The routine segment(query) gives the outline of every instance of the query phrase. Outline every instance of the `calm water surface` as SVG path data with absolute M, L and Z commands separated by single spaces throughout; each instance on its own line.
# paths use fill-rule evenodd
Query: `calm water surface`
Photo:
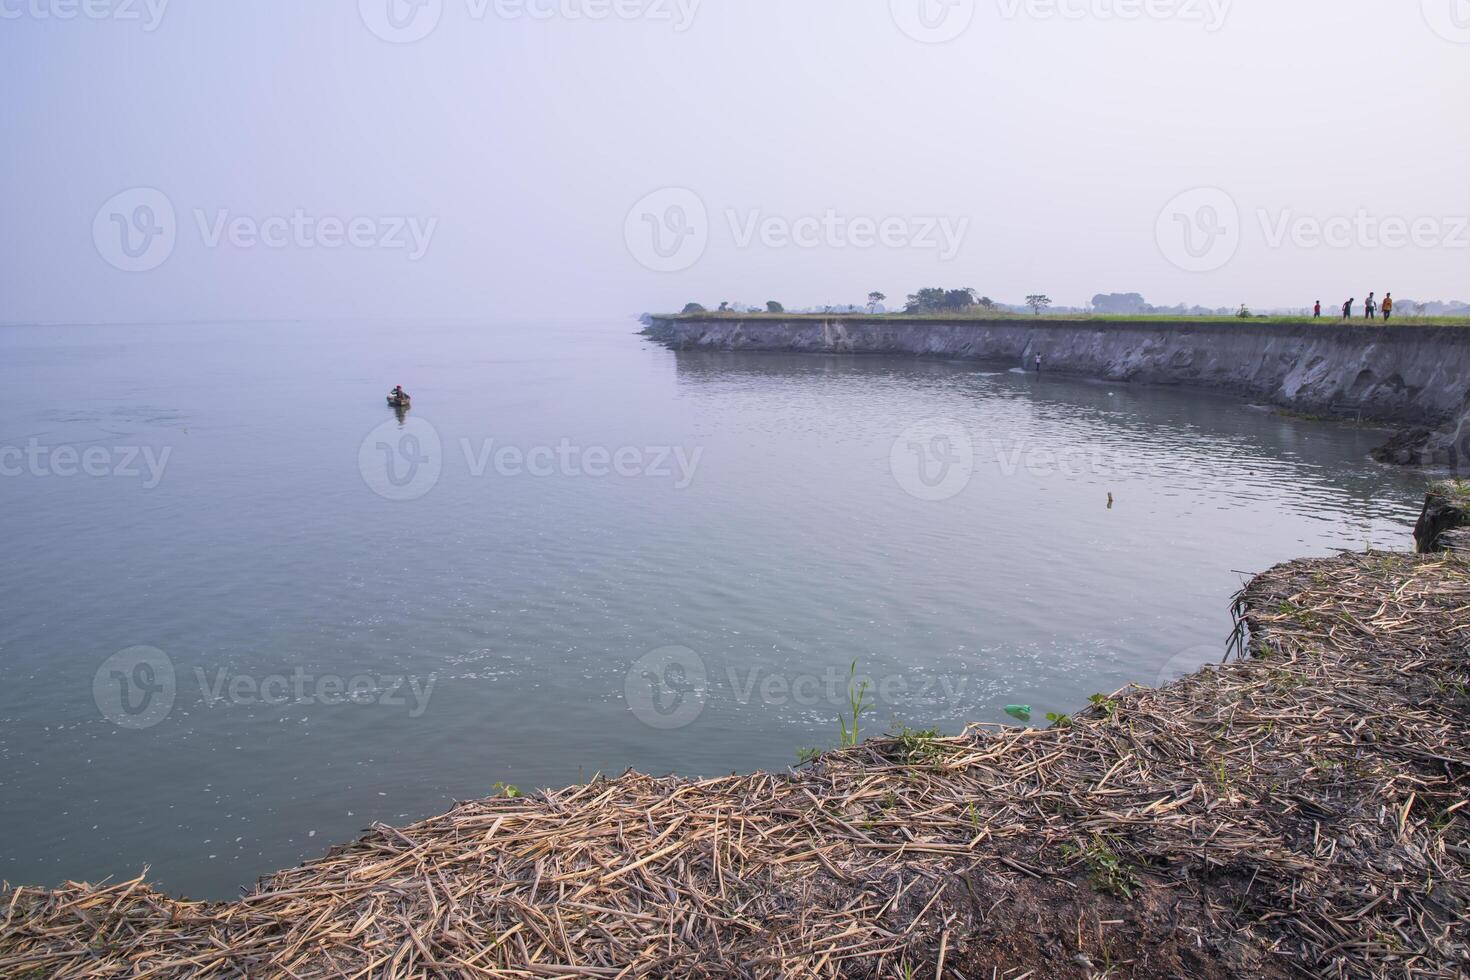
M 1241 575 L 1299 556 L 1408 543 L 1423 480 L 1366 460 L 1381 432 L 1282 418 L 1213 394 L 1021 374 L 1000 365 L 898 359 L 671 352 L 645 342 L 629 320 L 610 323 L 358 326 L 309 324 L 8 328 L 0 331 L 4 587 L 0 594 L 0 877 L 33 885 L 150 872 L 168 890 L 226 898 L 258 876 L 348 841 L 372 821 L 409 822 L 509 782 L 528 790 L 627 768 L 698 775 L 790 765 L 800 747 L 831 745 L 851 661 L 875 684 L 869 732 L 904 724 L 958 731 L 966 721 L 1007 722 L 1006 704 L 1068 712 L 1092 693 L 1174 676 L 1222 654 Z M 400 381 L 416 398 L 401 428 L 382 395 Z

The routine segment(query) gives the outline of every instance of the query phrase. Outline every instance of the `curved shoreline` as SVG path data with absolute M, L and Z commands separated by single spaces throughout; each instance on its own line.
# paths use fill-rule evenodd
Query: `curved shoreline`
M 830 753 L 799 771 L 700 780 L 627 775 L 523 798 L 490 797 L 401 829 L 376 824 L 361 840 L 267 879 L 237 903 L 176 902 L 136 882 L 1 892 L 0 973 L 66 977 L 433 976 L 993 976 L 1100 977 L 1119 967 L 1133 977 L 1462 976 L 1470 961 L 1465 911 L 1470 901 L 1470 684 L 1464 652 L 1470 566 L 1461 555 L 1374 553 L 1290 562 L 1254 578 L 1236 601 L 1245 656 L 1154 690 L 1131 687 L 1102 698 L 1050 730 L 973 726 L 957 737 L 888 737 Z
M 1470 328 L 1416 324 L 1390 326 L 1330 321 L 1295 323 L 1220 319 L 1212 321 L 1104 320 L 1011 317 L 955 319 L 895 316 L 757 317 L 681 315 L 645 317 L 647 336 L 674 349 L 909 355 L 1005 362 L 1033 369 L 1039 353 L 1043 371 L 1138 383 L 1194 386 L 1233 392 L 1296 412 L 1385 422 L 1413 428 L 1384 461 L 1430 465 L 1456 462 L 1470 420 Z

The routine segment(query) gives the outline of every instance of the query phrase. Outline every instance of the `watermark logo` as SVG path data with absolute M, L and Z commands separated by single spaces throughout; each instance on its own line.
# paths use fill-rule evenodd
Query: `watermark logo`
M 438 431 L 423 418 L 408 418 L 401 423 L 391 418 L 373 429 L 361 443 L 358 458 L 359 469 L 366 485 L 379 496 L 392 501 L 410 501 L 423 497 L 437 484 L 443 469 L 443 451 Z
M 171 712 L 177 693 L 177 684 L 173 662 L 163 651 L 147 646 L 135 646 L 111 655 L 96 671 L 93 682 L 94 703 L 103 717 L 121 728 L 135 730 L 148 729 L 162 722 Z
M 933 418 L 920 421 L 908 427 L 893 442 L 890 451 L 890 471 L 898 485 L 911 496 L 923 501 L 936 502 L 950 499 L 966 489 L 973 475 L 975 464 L 974 444 L 964 425 L 953 419 Z
M 1225 651 L 1219 646 L 1199 645 L 1178 652 L 1162 665 L 1155 678 L 1153 686 L 1158 688 L 1181 678 L 1197 672 L 1205 666 L 1221 663 Z
M 101 257 L 111 265 L 125 272 L 147 272 L 163 264 L 172 254 L 177 238 L 177 221 L 172 201 L 162 192 L 154 188 L 136 187 L 121 192 L 105 202 L 95 215 L 93 226 L 94 243 Z
M 141 22 L 143 31 L 151 33 L 160 26 L 170 0 L 0 0 L 0 20 L 19 20 L 25 18 L 40 20 L 72 21 L 79 17 L 95 21 L 110 20 L 122 22 Z
M 1421 6 L 1425 20 L 1434 32 L 1446 40 L 1459 44 L 1470 44 L 1470 0 L 1421 0 Z
M 976 0 L 890 0 L 890 13 L 897 27 L 911 39 L 928 44 L 940 44 L 955 40 L 967 31 L 975 18 L 977 5 Z
M 1156 239 L 1162 254 L 1176 266 L 1190 272 L 1208 272 L 1220 269 L 1231 261 L 1239 248 L 1242 232 L 1238 206 L 1231 196 L 1219 188 L 1196 188 L 1180 194 L 1170 201 L 1159 214 L 1156 224 Z
M 652 651 L 637 659 L 626 672 L 624 691 L 625 701 L 636 718 L 649 727 L 660 730 L 680 729 L 692 724 L 704 711 L 708 694 L 708 673 L 703 659 L 691 649 L 679 646 L 669 646 Z
M 707 209 L 702 199 L 694 192 L 685 188 L 665 188 L 650 193 L 636 203 L 626 216 L 624 230 L 625 242 L 631 254 L 644 267 L 655 272 L 676 272 L 686 270 L 698 262 L 708 246 L 710 231 Z
M 370 32 L 386 42 L 397 44 L 407 44 L 422 40 L 435 30 L 443 14 L 443 0 L 359 0 L 359 12 L 363 22 Z
M 1449 450 L 1449 464 L 1452 472 L 1458 475 L 1470 472 L 1470 409 L 1461 415 L 1451 440 Z

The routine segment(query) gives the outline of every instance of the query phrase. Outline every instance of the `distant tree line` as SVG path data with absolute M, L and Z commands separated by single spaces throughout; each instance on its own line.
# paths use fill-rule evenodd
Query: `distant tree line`
M 907 296 L 904 312 L 912 314 L 951 314 L 972 311 L 1000 311 L 1013 308 L 1003 306 L 972 288 L 927 287 Z M 868 292 L 866 306 L 846 305 L 814 307 L 805 312 L 832 313 L 850 313 L 866 311 L 871 314 L 885 313 L 884 303 L 889 298 L 881 291 Z M 777 300 L 766 301 L 764 309 L 731 301 L 720 302 L 715 313 L 767 313 L 778 314 L 786 312 L 784 305 Z M 1027 303 L 1038 313 L 1050 305 L 1051 300 L 1040 293 L 1027 297 Z M 682 314 L 695 315 L 709 312 L 705 306 L 697 302 L 690 302 L 683 307 Z M 1039 306 L 1033 300 L 1042 300 Z
M 723 301 L 719 305 L 716 312 L 724 313 L 729 312 L 746 313 L 763 312 L 760 308 L 747 306 L 738 302 Z M 681 312 L 685 314 L 694 314 L 707 313 L 708 311 L 703 305 L 696 302 L 687 303 Z M 774 300 L 766 301 L 764 312 L 777 314 L 786 312 L 783 304 Z
M 1161 314 L 1195 316 L 1230 315 L 1237 314 L 1236 310 L 1224 307 L 1211 309 L 1199 306 L 1187 306 L 1181 303 L 1173 307 L 1162 307 L 1149 304 L 1141 294 L 1135 292 L 1121 293 L 1096 294 L 1091 298 L 1091 312 L 1103 314 L 1138 315 Z
M 974 288 L 947 289 L 939 287 L 922 288 L 907 297 L 905 312 L 913 314 L 949 313 L 962 312 L 978 308 L 988 310 L 994 309 L 997 305 L 987 296 L 980 296 Z
M 1396 300 L 1395 311 L 1403 315 L 1414 316 L 1465 316 L 1470 315 L 1470 303 L 1458 301 L 1417 301 L 1409 299 Z
M 1037 315 L 1053 308 L 1052 300 L 1044 293 L 1028 294 L 1023 305 L 1007 305 L 996 302 L 972 288 L 926 287 L 907 296 L 904 312 L 910 314 L 958 314 L 980 312 L 1021 312 L 1028 308 Z M 1253 317 L 1247 306 L 1210 308 L 1182 303 L 1172 306 L 1152 305 L 1138 292 L 1112 292 L 1093 295 L 1089 306 L 1081 308 L 1058 307 L 1059 311 L 1118 315 L 1217 316 Z M 1457 301 L 1419 301 L 1399 299 L 1395 306 L 1401 316 L 1470 316 L 1470 304 Z M 887 296 L 881 290 L 868 293 L 866 306 L 852 304 L 811 307 L 797 312 L 840 314 L 863 313 L 882 314 Z M 762 307 L 731 301 L 720 302 L 715 312 L 740 314 L 755 313 L 780 314 L 787 312 L 783 304 L 769 299 Z M 701 303 L 691 302 L 683 307 L 683 314 L 700 314 L 710 312 Z M 1306 313 L 1305 307 L 1272 312 L 1300 315 Z

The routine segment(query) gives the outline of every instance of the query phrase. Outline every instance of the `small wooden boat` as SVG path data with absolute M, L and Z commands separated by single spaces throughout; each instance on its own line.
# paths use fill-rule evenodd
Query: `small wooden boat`
M 390 407 L 404 409 L 411 407 L 411 399 L 408 395 L 396 396 L 390 394 L 387 398 L 387 402 Z

